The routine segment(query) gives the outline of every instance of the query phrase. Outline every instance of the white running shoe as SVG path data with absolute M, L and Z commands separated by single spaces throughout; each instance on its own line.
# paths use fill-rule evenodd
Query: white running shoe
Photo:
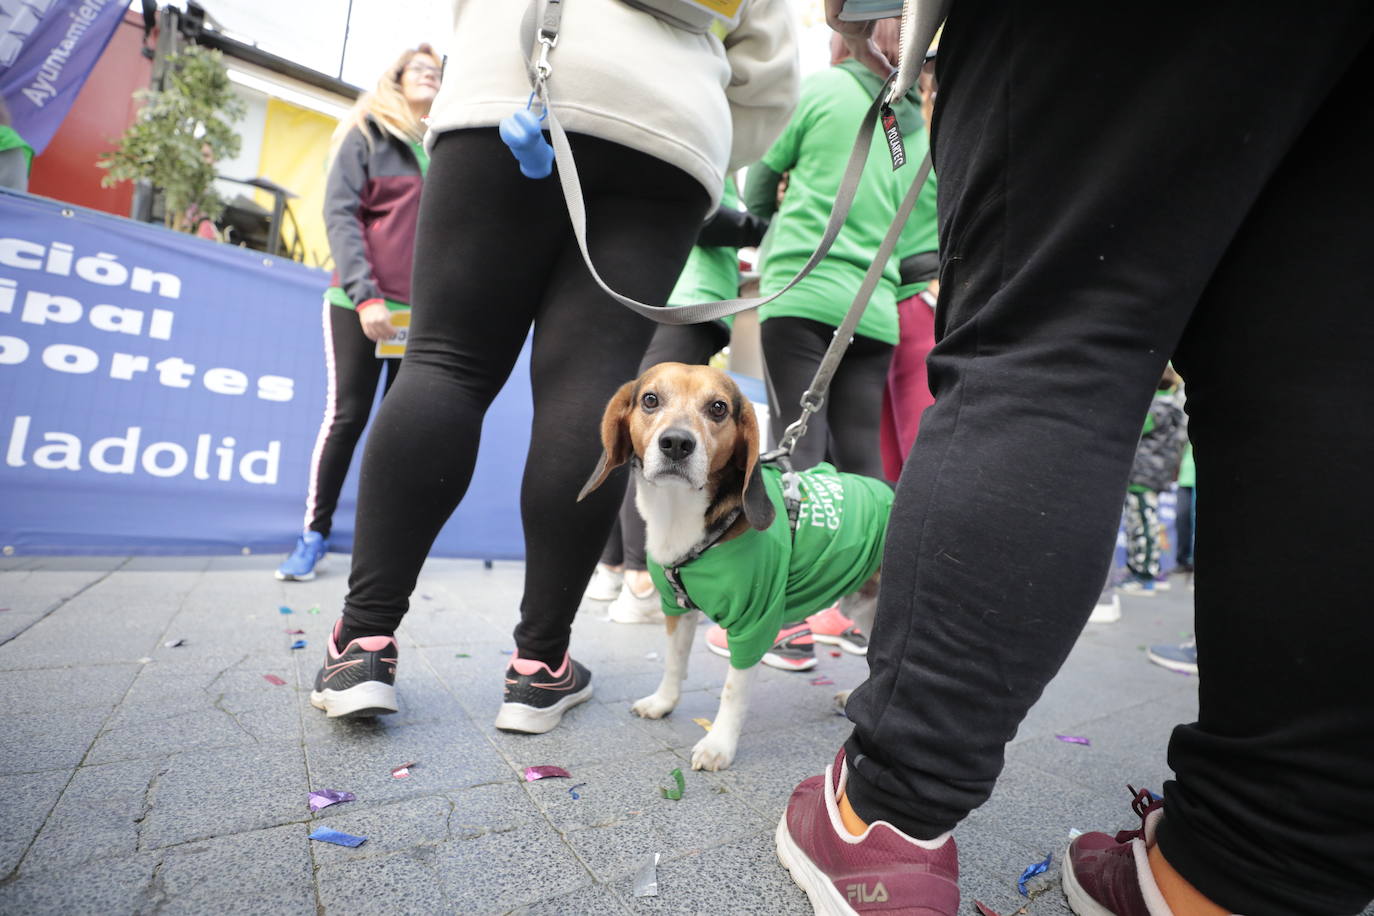
M 624 578 L 623 572 L 611 568 L 599 562 L 584 594 L 584 599 L 596 601 L 613 601 L 620 593 Z

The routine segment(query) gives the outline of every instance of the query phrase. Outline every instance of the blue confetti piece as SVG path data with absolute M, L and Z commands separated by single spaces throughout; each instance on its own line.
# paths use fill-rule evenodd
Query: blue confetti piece
M 298 639 L 291 644 L 290 649 L 295 650 L 301 649 L 305 648 L 307 644 L 306 640 L 302 639 Z
M 588 784 L 585 782 L 574 785 L 568 789 L 568 790 L 573 800 L 578 800 L 581 796 L 577 793 L 576 789 L 580 788 Z
M 1029 879 L 1037 875 L 1044 873 L 1048 868 L 1052 860 L 1052 852 L 1041 862 L 1033 864 L 1026 868 L 1018 880 L 1017 884 L 1018 889 L 1022 896 L 1029 896 L 1026 885 Z
M 500 654 L 507 655 L 513 655 L 515 650 L 506 649 L 502 649 Z
M 356 836 L 336 831 L 326 828 L 318 828 L 309 835 L 309 839 L 317 840 L 337 845 L 349 847 L 357 847 L 366 842 L 367 837 Z
M 284 606 L 279 606 L 279 613 L 283 615 L 289 615 L 294 613 L 290 607 Z

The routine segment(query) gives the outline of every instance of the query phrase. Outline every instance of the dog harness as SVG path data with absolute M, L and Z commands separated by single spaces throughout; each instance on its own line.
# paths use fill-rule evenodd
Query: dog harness
M 697 608 L 727 630 L 732 666 L 742 669 L 755 666 L 772 646 L 781 627 L 824 608 L 862 587 L 881 564 L 887 522 L 894 491 L 881 480 L 837 472 L 828 463 L 796 474 L 799 487 L 795 526 L 776 522 L 763 532 L 750 528 L 732 541 L 718 541 L 738 517 L 738 509 L 727 514 L 708 530 L 699 543 L 673 566 L 666 568 L 650 557 L 647 563 L 666 614 L 678 615 Z M 783 469 L 770 464 L 760 466 L 766 490 L 780 517 L 788 514 L 783 492 Z

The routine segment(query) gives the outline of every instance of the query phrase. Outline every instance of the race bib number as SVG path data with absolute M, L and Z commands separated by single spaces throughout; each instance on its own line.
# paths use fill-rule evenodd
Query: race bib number
M 411 312 L 410 308 L 405 308 L 391 311 L 389 316 L 391 324 L 397 331 L 396 336 L 390 340 L 384 340 L 376 342 L 375 355 L 379 358 L 396 358 L 404 356 L 410 324 Z

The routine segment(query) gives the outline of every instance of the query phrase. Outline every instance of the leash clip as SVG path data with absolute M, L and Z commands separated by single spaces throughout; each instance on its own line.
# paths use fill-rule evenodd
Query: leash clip
M 548 80 L 553 71 L 549 58 L 552 50 L 557 46 L 558 36 L 541 29 L 538 38 L 540 49 L 534 65 L 535 73 L 536 92 L 540 85 Z

